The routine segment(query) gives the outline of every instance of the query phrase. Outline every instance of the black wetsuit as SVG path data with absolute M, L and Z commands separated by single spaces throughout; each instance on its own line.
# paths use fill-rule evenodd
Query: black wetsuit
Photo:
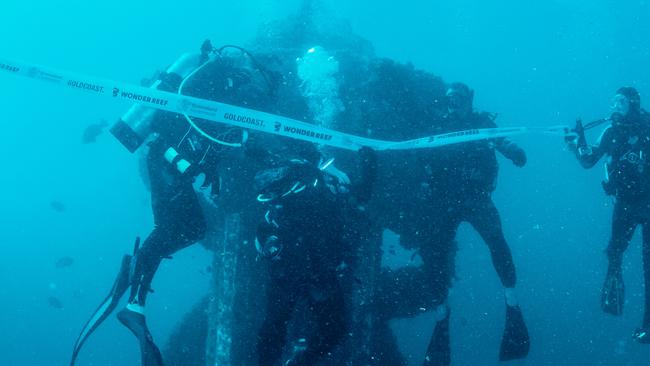
M 650 328 L 650 169 L 648 159 L 650 152 L 650 117 L 647 112 L 642 111 L 633 117 L 627 117 L 624 123 L 615 123 L 607 127 L 603 132 L 596 146 L 592 147 L 581 153 L 576 149 L 577 155 L 583 167 L 591 168 L 606 154 L 609 158 L 607 167 L 608 177 L 603 183 L 606 193 L 616 198 L 613 212 L 611 237 L 606 252 L 609 262 L 609 268 L 608 273 L 620 273 L 622 258 L 638 225 L 642 226 L 643 246 L 643 263 L 645 284 L 645 311 L 643 323 L 644 328 Z
M 150 143 L 146 161 L 151 191 L 154 228 L 143 243 L 136 254 L 135 266 L 133 270 L 133 282 L 132 292 L 129 301 L 144 305 L 154 274 L 163 259 L 188 246 L 202 239 L 206 231 L 206 222 L 196 193 L 193 187 L 194 176 L 190 174 L 185 175 L 179 172 L 174 165 L 165 160 L 164 153 L 171 146 L 165 138 L 160 137 Z
M 434 289 L 442 302 L 446 299 L 453 273 L 453 265 L 455 246 L 455 237 L 460 223 L 467 222 L 479 233 L 489 248 L 493 264 L 504 287 L 514 287 L 516 283 L 516 273 L 511 253 L 503 233 L 500 216 L 492 200 L 491 195 L 496 186 L 498 166 L 495 150 L 520 165 L 525 164 L 525 153 L 511 141 L 503 139 L 472 142 L 444 147 L 431 152 L 428 158 L 427 171 L 430 175 L 429 187 L 431 196 L 428 215 L 423 215 L 419 227 L 423 229 L 418 235 L 421 241 L 420 254 L 429 273 L 434 282 Z M 472 113 L 462 120 L 447 116 L 444 121 L 447 131 L 496 127 L 492 116 L 486 113 Z
M 343 231 L 344 215 L 342 209 L 343 202 L 324 181 L 324 177 L 312 163 L 306 163 L 298 169 L 304 169 L 307 173 L 300 178 L 286 180 L 275 188 L 277 198 L 267 202 L 268 210 L 258 229 L 257 239 L 258 245 L 275 247 L 270 253 L 268 249 L 257 248 L 269 256 L 268 262 L 270 281 L 267 291 L 267 305 L 265 319 L 258 335 L 258 349 L 259 365 L 276 365 L 282 354 L 286 341 L 288 325 L 299 302 L 304 300 L 318 328 L 306 337 L 306 349 L 294 356 L 294 365 L 311 365 L 331 351 L 339 344 L 346 333 L 348 324 L 346 317 L 343 288 L 339 281 L 339 271 L 344 268 L 348 250 Z M 295 192 L 286 194 L 296 183 Z
M 151 127 L 157 136 L 149 145 L 146 162 L 151 191 L 154 228 L 136 253 L 131 275 L 132 286 L 129 302 L 144 305 L 154 275 L 161 261 L 178 251 L 204 238 L 206 231 L 206 221 L 193 185 L 197 175 L 203 173 L 205 177 L 204 186 L 211 185 L 212 194 L 217 194 L 219 183 L 217 168 L 221 152 L 225 149 L 233 149 L 208 140 L 190 126 L 182 115 L 158 111 Z M 187 81 L 182 94 L 258 109 L 268 108 L 272 100 L 268 87 L 251 76 L 255 72 L 233 66 L 226 58 L 209 64 Z M 209 134 L 231 142 L 241 142 L 242 130 L 219 125 L 198 119 L 193 120 L 202 129 Z M 192 165 L 185 173 L 176 168 L 177 160 L 183 158 Z M 172 163 L 166 160 L 165 153 L 170 147 L 174 149 L 180 154 Z M 165 88 L 173 91 L 177 90 L 181 80 L 170 80 Z

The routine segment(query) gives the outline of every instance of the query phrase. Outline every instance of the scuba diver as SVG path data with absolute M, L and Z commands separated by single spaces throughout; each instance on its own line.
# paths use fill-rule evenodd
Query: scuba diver
M 446 300 L 454 273 L 454 261 L 456 249 L 455 238 L 460 222 L 468 222 L 478 232 L 489 248 L 493 265 L 504 288 L 506 307 L 506 323 L 501 345 L 499 359 L 503 361 L 527 357 L 529 349 L 529 335 L 515 294 L 516 274 L 512 255 L 503 233 L 500 216 L 491 196 L 496 187 L 498 165 L 495 150 L 510 160 L 518 167 L 523 167 L 527 161 L 525 151 L 504 137 L 448 146 L 437 149 L 425 158 L 427 162 L 425 169 L 429 177 L 426 185 L 429 204 L 429 215 L 422 215 L 422 220 L 418 225 L 420 247 L 419 252 L 424 264 L 424 270 L 431 280 L 432 291 L 437 294 L 436 309 L 436 323 L 423 365 L 450 365 L 449 328 L 450 310 Z M 443 118 L 439 133 L 482 128 L 495 128 L 494 116 L 488 113 L 478 113 L 473 110 L 473 91 L 463 83 L 452 83 L 446 93 L 448 112 Z
M 355 197 L 350 196 L 346 187 L 333 175 L 324 173 L 333 160 L 324 163 L 301 159 L 286 159 L 276 163 L 273 167 L 259 171 L 255 176 L 256 186 L 259 191 L 258 201 L 262 202 L 267 210 L 257 229 L 255 244 L 259 255 L 267 260 L 270 281 L 267 290 L 267 307 L 264 321 L 258 334 L 257 349 L 260 366 L 276 366 L 282 357 L 287 340 L 288 327 L 297 306 L 304 302 L 316 325 L 316 330 L 307 330 L 307 336 L 297 342 L 284 366 L 312 365 L 326 357 L 341 343 L 348 331 L 349 320 L 344 279 L 349 273 L 354 261 L 354 255 L 346 234 L 348 221 L 346 211 L 352 207 L 353 202 L 361 204 L 369 199 L 376 164 L 373 150 L 362 148 L 359 155 L 362 163 L 360 183 L 352 189 Z
M 595 146 L 588 145 L 584 134 L 585 126 L 578 120 L 576 126 L 577 137 L 568 141 L 580 163 L 586 169 L 593 167 L 603 156 L 607 156 L 606 177 L 602 184 L 606 194 L 614 197 L 615 201 L 612 220 L 612 233 L 606 252 L 609 264 L 601 294 L 601 306 L 604 312 L 617 316 L 622 314 L 625 300 L 625 289 L 622 274 L 622 258 L 638 225 L 641 225 L 643 232 L 643 256 L 645 288 L 645 311 L 642 324 L 633 334 L 634 338 L 641 343 L 650 343 L 650 184 L 650 166 L 646 157 L 650 152 L 650 115 L 640 107 L 640 95 L 634 87 L 623 87 L 618 89 L 613 99 L 612 114 L 608 120 L 610 124 L 604 130 Z
M 195 188 L 200 176 L 204 176 L 201 189 L 209 190 L 208 196 L 213 197 L 219 193 L 220 180 L 217 171 L 221 152 L 244 145 L 247 137 L 246 131 L 216 125 L 204 120 L 192 120 L 189 116 L 148 109 L 136 104 L 110 130 L 132 153 L 147 141 L 146 163 L 150 187 L 154 220 L 154 228 L 142 244 L 137 238 L 133 255 L 124 255 L 116 280 L 108 295 L 85 325 L 75 344 L 70 365 L 74 365 L 81 348 L 90 335 L 114 310 L 125 293 L 130 289 L 126 307 L 116 316 L 140 341 L 141 364 L 145 366 L 162 365 L 162 356 L 148 329 L 144 311 L 148 294 L 152 292 L 151 283 L 162 260 L 171 258 L 174 253 L 203 239 L 206 232 L 206 222 Z M 273 86 L 266 73 L 244 49 L 238 56 L 223 52 L 226 47 L 215 49 L 207 40 L 202 46 L 200 55 L 185 55 L 169 68 L 151 88 L 257 109 L 263 109 L 273 101 Z

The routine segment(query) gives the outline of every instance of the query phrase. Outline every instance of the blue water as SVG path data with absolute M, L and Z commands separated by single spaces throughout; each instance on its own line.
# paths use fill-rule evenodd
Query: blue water
M 0 187 L 0 328 L 0 365 L 66 365 L 71 347 L 84 321 L 109 286 L 121 254 L 130 250 L 134 236 L 147 234 L 152 224 L 149 198 L 138 173 L 138 161 L 107 134 L 100 135 L 96 144 L 80 144 L 84 128 L 103 119 L 113 122 L 129 105 L 103 103 L 89 96 L 2 74 L 0 78 L 2 157 Z M 635 85 L 642 94 L 642 107 L 650 94 L 650 25 L 646 24 L 650 8 L 648 1 L 547 1 L 543 2 L 462 0 L 450 1 L 335 1 L 326 2 L 336 15 L 349 20 L 354 31 L 374 44 L 377 55 L 411 63 L 451 81 L 463 81 L 476 90 L 476 108 L 499 113 L 500 126 L 544 126 L 573 123 L 576 117 L 592 120 L 606 116 L 613 92 L 621 85 Z M 520 301 L 533 339 L 529 358 L 512 364 L 543 365 L 647 365 L 650 348 L 630 341 L 631 331 L 640 324 L 643 308 L 640 248 L 637 234 L 624 259 L 628 301 L 622 318 L 604 316 L 597 302 L 606 264 L 603 251 L 608 240 L 612 202 L 601 190 L 602 166 L 584 172 L 557 136 L 533 135 L 515 139 L 528 153 L 529 165 L 519 170 L 503 159 L 495 198 L 517 263 Z M 242 44 L 254 37 L 260 24 L 296 12 L 299 0 L 212 2 L 188 0 L 182 2 L 160 1 L 63 2 L 5 0 L 0 7 L 0 56 L 135 83 L 208 38 L 216 44 Z M 495 364 L 503 320 L 503 304 L 499 283 L 491 265 L 486 247 L 472 230 L 463 226 L 459 236 L 458 279 L 451 295 L 453 360 L 456 365 Z M 177 321 L 207 290 L 210 276 L 201 271 L 210 262 L 210 255 L 197 245 L 164 264 L 153 283 L 156 290 L 149 307 L 152 332 L 163 341 Z M 139 354 L 131 336 L 111 320 L 89 343 L 81 361 L 99 365 L 133 365 Z M 404 351 L 416 366 L 420 361 L 431 330 L 432 317 L 427 316 L 393 323 Z M 57 260 L 67 255 L 75 259 L 70 267 L 56 268 Z M 60 299 L 63 309 L 52 307 L 47 298 Z M 64 203 L 64 211 L 52 210 L 51 201 Z M 592 142 L 598 131 L 587 136 Z

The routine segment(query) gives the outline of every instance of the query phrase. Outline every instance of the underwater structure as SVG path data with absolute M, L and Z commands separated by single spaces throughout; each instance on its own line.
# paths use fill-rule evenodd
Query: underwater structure
M 305 1 L 297 14 L 286 19 L 264 25 L 247 48 L 264 67 L 281 76 L 276 113 L 344 132 L 380 139 L 405 140 L 422 136 L 444 113 L 443 99 L 446 86 L 442 79 L 412 66 L 376 56 L 370 43 L 352 32 L 349 24 L 332 16 L 318 1 Z M 216 205 L 203 200 L 209 231 L 203 243 L 213 251 L 211 291 L 179 324 L 163 349 L 166 365 L 257 365 L 256 337 L 265 312 L 265 288 L 268 278 L 263 260 L 259 259 L 254 245 L 256 224 L 263 213 L 255 200 L 253 187 L 240 182 L 252 182 L 257 166 L 239 152 L 233 152 L 220 167 L 222 189 Z M 389 229 L 407 238 L 411 211 L 421 202 L 420 187 L 409 185 L 422 179 L 403 179 L 417 172 L 418 153 L 410 151 L 380 153 L 378 181 L 371 202 L 354 219 L 353 245 L 357 259 L 353 266 L 353 274 L 347 286 L 351 325 L 349 334 L 340 348 L 330 359 L 331 365 L 405 365 L 388 324 L 391 318 L 414 316 L 422 307 L 431 307 L 436 294 L 408 292 L 425 278 L 414 268 L 392 272 L 381 268 L 383 231 Z M 354 182 L 358 170 L 356 153 L 324 148 L 327 155 L 336 157 L 337 167 L 348 173 Z M 288 348 L 294 347 L 309 329 L 309 313 L 300 309 L 294 318 L 307 327 L 290 326 Z

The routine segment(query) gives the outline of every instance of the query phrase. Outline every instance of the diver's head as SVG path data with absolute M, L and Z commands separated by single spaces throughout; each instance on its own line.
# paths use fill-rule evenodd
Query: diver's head
M 450 85 L 446 92 L 447 105 L 449 114 L 458 116 L 459 117 L 463 117 L 467 115 L 472 111 L 473 105 L 473 92 L 466 84 L 455 82 Z
M 612 113 L 611 118 L 616 122 L 620 123 L 634 119 L 634 117 L 638 116 L 640 112 L 640 95 L 636 89 L 632 87 L 620 87 L 617 91 L 613 99 L 612 106 L 611 105 Z
M 212 98 L 221 102 L 243 106 L 255 109 L 264 109 L 273 99 L 278 87 L 280 78 L 270 71 L 254 56 L 247 50 L 241 47 L 232 45 L 226 45 L 216 50 L 218 55 L 209 66 L 212 78 L 210 85 L 215 94 Z

